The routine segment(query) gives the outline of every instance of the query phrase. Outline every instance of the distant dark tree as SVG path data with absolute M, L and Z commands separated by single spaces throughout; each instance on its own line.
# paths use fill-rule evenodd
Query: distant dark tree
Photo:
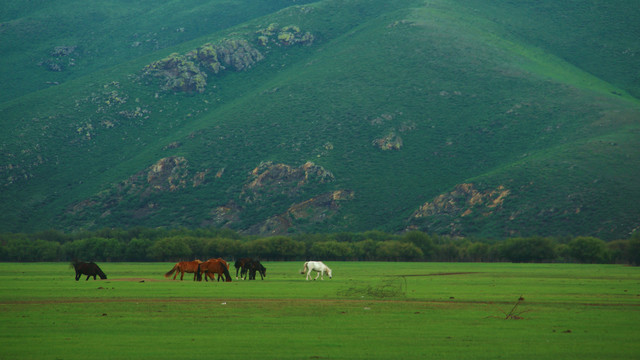
M 422 251 L 424 259 L 431 259 L 433 256 L 435 250 L 435 246 L 432 239 L 425 233 L 420 231 L 411 231 L 406 233 L 401 237 L 401 241 L 411 243 L 418 247 Z
M 205 239 L 200 237 L 190 236 L 186 236 L 184 235 L 180 237 L 187 245 L 191 250 L 191 256 L 195 258 L 202 259 L 208 256 L 205 251 L 206 243 Z
M 148 252 L 149 258 L 159 261 L 185 261 L 192 260 L 192 251 L 184 240 L 179 236 L 173 236 L 175 237 L 164 238 L 157 241 L 149 248 Z
M 143 238 L 143 239 L 134 238 L 126 245 L 124 253 L 124 259 L 127 261 L 146 261 L 150 260 L 148 256 L 148 249 L 152 246 L 153 242 L 151 240 Z
M 469 244 L 466 248 L 467 259 L 474 262 L 483 262 L 489 260 L 489 252 L 490 248 L 488 244 L 478 242 L 474 242 Z
M 352 248 L 353 250 L 353 255 L 355 259 L 360 260 L 367 261 L 371 261 L 376 259 L 376 251 L 378 242 L 370 239 L 366 239 L 368 240 L 359 241 L 353 244 Z
M 304 257 L 305 246 L 302 242 L 295 241 L 288 237 L 284 236 L 274 236 L 254 240 L 246 244 L 246 248 L 250 256 L 257 257 L 262 259 L 285 260 L 290 260 Z
M 461 259 L 461 250 L 456 244 L 452 242 L 448 242 L 437 247 L 436 250 L 436 259 L 440 261 L 445 261 L 449 262 L 458 261 Z
M 627 253 L 629 263 L 633 265 L 640 265 L 640 231 L 636 231 L 633 235 L 631 239 L 628 244 L 628 248 Z
M 609 254 L 605 242 L 599 239 L 592 237 L 577 237 L 569 242 L 568 247 L 569 254 L 571 258 L 581 263 L 605 263 L 609 261 Z
M 355 241 L 363 240 L 358 238 L 370 239 L 375 241 L 379 241 L 394 240 L 396 236 L 387 233 L 382 231 L 376 230 L 370 230 L 372 231 L 367 231 L 361 234 L 361 236 L 357 236 L 353 238 Z
M 312 245 L 309 250 L 310 260 L 317 260 L 321 261 L 326 260 L 346 260 L 351 258 L 353 253 L 352 248 L 349 243 L 335 241 L 331 240 L 332 241 L 317 242 Z
M 424 257 L 422 250 L 412 243 L 408 242 L 403 242 L 395 240 L 391 240 L 387 241 L 379 242 L 376 251 L 376 256 L 378 260 L 397 261 L 411 261 L 422 260 Z
M 360 241 L 365 239 L 364 235 L 362 234 L 347 232 L 339 232 L 341 233 L 336 233 L 331 235 L 330 237 L 334 240 L 340 242 L 355 242 Z
M 615 240 L 606 243 L 607 251 L 609 255 L 609 259 L 611 263 L 621 264 L 628 263 L 628 254 L 629 240 Z
M 72 241 L 62 245 L 62 251 L 66 259 L 74 259 L 92 261 L 109 261 L 122 259 L 124 254 L 124 245 L 115 239 L 109 239 L 98 237 L 91 237 Z
M 270 237 L 269 240 L 274 248 L 277 255 L 278 259 L 283 260 L 291 260 L 303 258 L 305 253 L 306 248 L 303 243 L 297 242 L 288 237 L 280 236 Z
M 513 262 L 545 262 L 552 261 L 556 259 L 555 243 L 550 238 L 536 237 L 529 238 L 512 238 L 505 241 L 502 250 L 504 258 Z
M 212 239 L 206 239 L 204 251 L 206 255 L 202 258 L 217 258 L 217 257 L 228 258 L 236 257 L 243 253 L 244 251 L 242 244 L 240 240 L 235 240 L 228 238 L 221 237 L 217 237 Z
M 44 262 L 53 261 L 58 261 L 62 260 L 62 251 L 60 243 L 54 241 L 36 240 L 33 247 L 34 252 L 33 255 L 33 261 L 46 261 Z
M 56 243 L 62 244 L 68 241 L 72 241 L 72 237 L 63 233 L 63 232 L 54 229 L 50 229 L 40 232 L 38 232 L 32 235 L 31 238 L 41 240 L 53 242 L 58 242 Z

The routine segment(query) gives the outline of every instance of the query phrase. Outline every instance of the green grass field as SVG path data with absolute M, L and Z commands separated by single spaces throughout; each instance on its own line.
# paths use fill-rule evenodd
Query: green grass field
M 74 273 L 67 263 L 0 263 L 0 359 L 173 359 L 177 358 L 280 359 L 633 359 L 640 353 L 637 336 L 640 332 L 640 268 L 605 265 L 531 264 L 332 262 L 334 278 L 307 282 L 300 273 L 302 262 L 266 262 L 267 278 L 263 281 L 234 281 L 230 283 L 194 283 L 187 275 L 183 282 L 167 280 L 162 275 L 173 266 L 168 263 L 100 263 L 109 280 L 74 281 Z M 521 297 L 525 299 L 513 310 L 514 319 L 504 319 Z

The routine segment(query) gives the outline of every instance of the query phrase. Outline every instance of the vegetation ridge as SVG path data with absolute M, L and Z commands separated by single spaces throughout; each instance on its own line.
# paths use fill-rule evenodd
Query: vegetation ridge
M 95 33 L 110 33 L 114 19 L 134 16 L 147 5 L 136 2 L 107 10 L 77 11 L 79 29 L 91 29 L 101 51 L 87 45 L 85 36 L 74 37 L 52 31 L 48 42 L 33 36 L 30 51 L 44 57 L 36 72 L 31 62 L 19 67 L 24 55 L 11 52 L 2 60 L 17 68 L 15 74 L 3 71 L 3 79 L 27 73 L 25 84 L 6 87 L 0 108 L 2 135 L 0 144 L 1 230 L 19 232 L 51 228 L 72 231 L 117 227 L 225 227 L 247 234 L 273 235 L 378 230 L 400 233 L 410 230 L 457 237 L 592 236 L 608 240 L 627 238 L 640 227 L 640 188 L 634 180 L 640 175 L 638 84 L 621 76 L 632 72 L 638 42 L 633 31 L 614 35 L 612 22 L 633 24 L 640 16 L 629 1 L 614 9 L 596 0 L 592 14 L 581 4 L 557 4 L 547 0 L 537 6 L 500 1 L 490 4 L 449 0 L 422 2 L 350 0 L 242 2 L 245 11 L 221 1 L 199 0 L 173 20 L 168 16 L 178 5 L 169 1 L 154 9 L 154 15 L 135 26 L 127 21 L 116 30 L 127 41 L 110 43 Z M 12 40 L 21 22 L 17 19 L 46 19 L 76 2 L 68 0 L 45 10 L 6 8 L 2 35 Z M 593 29 L 577 29 L 585 38 L 575 38 L 570 26 L 591 21 Z M 574 16 L 563 29 L 558 16 Z M 36 28 L 47 29 L 47 21 L 33 20 Z M 224 14 L 226 20 L 209 26 Z M 601 52 L 604 45 L 615 51 Z

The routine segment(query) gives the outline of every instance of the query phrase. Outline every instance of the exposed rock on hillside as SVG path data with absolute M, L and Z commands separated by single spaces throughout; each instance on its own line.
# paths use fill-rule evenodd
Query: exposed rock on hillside
M 459 219 L 472 215 L 476 215 L 489 216 L 502 207 L 504 200 L 510 195 L 510 190 L 501 185 L 495 189 L 482 191 L 476 189 L 474 184 L 466 183 L 457 185 L 453 191 L 438 196 L 430 202 L 426 202 L 417 210 L 412 214 L 408 221 L 408 229 L 433 230 L 433 227 L 443 228 L 448 228 L 452 233 L 456 233 L 456 223 Z
M 224 206 L 218 207 L 212 210 L 210 220 L 202 225 L 208 225 L 234 227 L 236 224 L 249 222 L 244 231 L 248 233 L 259 234 L 285 234 L 293 227 L 300 230 L 307 226 L 312 226 L 326 221 L 335 215 L 339 210 L 342 202 L 351 200 L 355 197 L 353 192 L 349 190 L 339 190 L 327 192 L 307 199 L 301 202 L 294 202 L 301 197 L 313 192 L 314 186 L 334 182 L 334 174 L 310 161 L 296 168 L 286 164 L 269 162 L 263 162 L 249 173 L 242 191 L 236 201 L 230 201 Z M 246 219 L 244 214 L 248 209 L 267 208 L 275 201 L 293 203 L 283 213 L 261 220 Z
M 403 145 L 403 140 L 395 131 L 391 131 L 384 137 L 373 140 L 373 145 L 377 147 L 382 150 L 400 150 Z
M 273 43 L 286 46 L 296 44 L 310 45 L 314 40 L 314 36 L 308 32 L 303 33 L 299 27 L 294 25 L 285 26 L 280 28 L 277 23 L 272 23 L 266 28 L 257 31 L 259 44 L 266 47 L 269 43 Z
M 185 188 L 188 174 L 187 161 L 184 157 L 167 157 L 160 160 L 152 166 L 147 173 L 147 182 L 149 186 L 155 190 L 166 190 L 173 191 L 179 188 Z
M 326 183 L 334 181 L 334 175 L 320 166 L 316 165 L 312 162 L 308 162 L 299 167 L 294 168 L 286 164 L 275 164 L 272 162 L 263 162 L 251 172 L 246 185 L 244 187 L 241 197 L 244 201 L 248 203 L 256 201 L 266 196 L 271 196 L 278 194 L 292 196 L 298 193 L 304 186 L 315 183 Z
M 57 46 L 49 53 L 50 57 L 45 60 L 40 62 L 39 65 L 44 66 L 48 71 L 60 72 L 65 70 L 72 66 L 76 65 L 75 61 L 76 50 L 76 46 Z
M 218 43 L 207 43 L 183 55 L 174 53 L 166 58 L 156 61 L 146 66 L 143 70 L 143 76 L 159 78 L 165 83 L 161 87 L 166 90 L 203 93 L 206 89 L 208 77 L 218 75 L 228 69 L 236 71 L 245 71 L 264 59 L 264 55 L 250 42 L 241 38 L 225 39 Z M 258 37 L 255 42 L 263 47 L 273 43 L 279 46 L 288 46 L 296 44 L 311 44 L 315 37 L 309 32 L 303 33 L 298 26 L 291 25 L 280 28 L 277 24 L 271 24 L 267 28 L 257 31 Z
M 250 228 L 248 232 L 259 234 L 268 234 L 272 235 L 281 234 L 286 234 L 290 228 L 296 227 L 298 231 L 303 227 L 322 223 L 334 216 L 340 208 L 340 203 L 354 199 L 354 193 L 350 190 L 338 190 L 317 196 L 303 202 L 292 205 L 285 213 L 271 217 L 265 221 Z
M 80 217 L 86 216 L 90 213 L 99 213 L 101 217 L 109 216 L 120 204 L 133 201 L 143 203 L 147 213 L 158 206 L 153 203 L 147 203 L 141 200 L 148 197 L 150 193 L 173 192 L 185 188 L 190 185 L 196 187 L 204 182 L 208 171 L 198 172 L 191 177 L 188 162 L 184 157 L 174 157 L 161 158 L 153 165 L 89 199 L 73 204 L 67 212 L 67 216 Z M 133 211 L 139 214 L 141 209 L 130 208 L 125 211 Z
M 217 44 L 208 43 L 183 55 L 175 53 L 166 58 L 156 61 L 145 67 L 143 75 L 161 78 L 164 82 L 163 89 L 168 90 L 192 92 L 204 92 L 206 88 L 208 75 L 205 69 L 214 75 L 230 67 L 236 71 L 243 71 L 252 67 L 255 63 L 264 59 L 262 54 L 245 40 L 241 39 L 227 39 Z

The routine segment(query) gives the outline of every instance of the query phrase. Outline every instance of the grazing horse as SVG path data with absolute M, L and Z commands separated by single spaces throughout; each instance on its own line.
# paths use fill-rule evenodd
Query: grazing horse
M 205 280 L 207 276 L 214 280 L 214 276 L 211 274 L 218 274 L 219 278 L 223 273 L 226 282 L 231 282 L 232 280 L 231 276 L 228 270 L 228 264 L 224 260 L 220 261 L 219 259 L 210 259 L 205 262 L 198 264 L 197 271 L 197 276 L 199 281 L 201 281 L 203 272 L 205 275 Z
M 217 261 L 223 264 L 227 269 L 228 270 L 230 266 L 229 265 L 224 259 L 220 258 L 212 258 L 206 261 Z M 219 282 L 223 274 L 219 273 L 218 272 L 218 277 L 217 279 Z M 205 276 L 205 281 L 209 281 L 206 279 L 209 277 L 211 277 L 213 281 L 213 279 L 212 276 Z M 198 277 L 198 281 L 200 281 L 202 280 L 200 276 Z
M 78 281 L 82 275 L 87 275 L 87 281 L 92 275 L 95 281 L 97 275 L 102 279 L 107 279 L 107 275 L 98 267 L 98 265 L 93 262 L 88 263 L 75 261 L 70 265 L 74 267 L 76 273 L 75 280 Z
M 264 280 L 264 277 L 266 277 L 266 269 L 258 260 L 254 260 L 250 262 L 247 265 L 249 272 L 249 280 L 255 280 L 256 278 L 256 272 L 260 273 L 261 277 L 261 280 Z
M 262 281 L 266 275 L 266 269 L 258 260 L 254 260 L 250 258 L 244 258 L 236 261 L 234 265 L 236 268 L 236 278 L 237 280 L 238 270 L 240 270 L 240 277 L 245 281 L 248 273 L 249 276 L 249 280 L 255 280 L 256 276 L 256 272 L 260 273 Z
M 181 276 L 179 280 L 183 280 L 184 273 L 194 273 L 194 281 L 196 280 L 198 265 L 203 262 L 199 260 L 196 260 L 188 262 L 179 262 L 168 272 L 164 275 L 167 279 L 171 274 L 175 273 L 173 280 L 175 280 L 179 272 Z
M 309 280 L 312 271 L 316 271 L 317 273 L 316 277 L 312 280 L 316 280 L 320 275 L 322 280 L 324 280 L 323 276 L 326 271 L 330 279 L 332 278 L 332 270 L 321 261 L 309 261 L 304 263 L 304 267 L 300 274 L 306 274 L 306 280 Z
M 252 261 L 254 261 L 250 258 L 241 258 L 235 262 L 234 266 L 236 269 L 236 280 L 238 280 L 238 273 L 240 269 L 240 276 L 244 278 L 248 269 L 244 266 Z

